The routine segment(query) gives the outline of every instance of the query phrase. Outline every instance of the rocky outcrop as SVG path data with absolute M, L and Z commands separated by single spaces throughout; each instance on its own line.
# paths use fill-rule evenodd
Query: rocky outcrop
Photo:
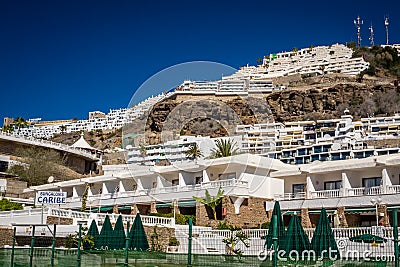
M 142 118 L 140 124 L 125 128 L 130 130 L 124 131 L 124 134 L 131 132 L 144 133 L 144 139 L 135 144 L 155 144 L 177 138 L 180 135 L 199 135 L 217 137 L 235 134 L 235 125 L 242 124 L 264 123 L 270 121 L 284 122 L 289 121 L 327 119 L 340 117 L 345 109 L 349 109 L 354 118 L 380 113 L 391 113 L 396 110 L 400 101 L 400 96 L 395 86 L 389 83 L 382 84 L 376 83 L 364 83 L 346 82 L 322 88 L 318 86 L 309 86 L 305 89 L 300 88 L 287 89 L 255 97 L 203 95 L 199 96 L 195 95 L 188 96 L 182 95 L 177 95 L 156 104 L 150 112 Z

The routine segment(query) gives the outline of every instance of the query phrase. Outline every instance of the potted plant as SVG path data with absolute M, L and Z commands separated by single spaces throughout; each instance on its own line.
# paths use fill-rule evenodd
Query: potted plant
M 170 237 L 169 240 L 167 251 L 170 252 L 178 252 L 178 248 L 180 244 L 179 239 L 178 241 L 176 237 Z

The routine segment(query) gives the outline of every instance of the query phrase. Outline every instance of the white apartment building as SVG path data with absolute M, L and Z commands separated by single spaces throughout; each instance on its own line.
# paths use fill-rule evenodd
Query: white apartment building
M 41 122 L 38 120 L 24 128 L 19 129 L 16 133 L 19 135 L 33 137 L 43 139 L 48 139 L 52 137 L 56 134 L 86 131 L 105 130 L 118 129 L 131 122 L 134 118 L 138 117 L 151 108 L 154 104 L 171 95 L 171 93 L 163 94 L 151 97 L 130 108 L 110 109 L 108 114 L 98 111 L 89 112 L 88 119 L 82 120 L 72 120 Z
M 334 44 L 330 46 L 321 46 L 305 48 L 295 51 L 271 54 L 263 59 L 263 66 L 259 66 L 258 68 L 260 72 L 264 70 L 265 77 L 276 77 L 294 74 L 315 75 L 320 75 L 326 73 L 341 73 L 351 75 L 355 75 L 368 68 L 369 63 L 360 58 L 352 58 L 353 50 L 341 44 Z
M 171 164 L 194 161 L 186 155 L 186 153 L 192 145 L 196 144 L 202 154 L 201 158 L 206 158 L 210 156 L 212 152 L 212 149 L 215 149 L 215 140 L 220 139 L 224 140 L 231 139 L 236 145 L 238 149 L 241 145 L 241 137 L 232 137 L 214 138 L 198 136 L 180 136 L 180 139 L 176 140 L 168 141 L 164 143 L 155 145 L 141 146 L 133 147 L 129 145 L 126 147 L 127 153 L 127 163 L 130 164 L 153 166 L 162 161 L 167 161 Z

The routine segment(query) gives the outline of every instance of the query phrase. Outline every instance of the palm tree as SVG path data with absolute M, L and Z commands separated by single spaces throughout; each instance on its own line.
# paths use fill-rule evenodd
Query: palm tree
M 211 208 L 213 212 L 214 220 L 217 220 L 216 213 L 216 207 L 221 203 L 224 191 L 220 187 L 219 189 L 216 196 L 215 197 L 211 197 L 211 196 L 207 189 L 206 189 L 205 193 L 205 197 L 204 199 L 193 196 L 193 198 L 195 201 L 205 205 Z
M 222 140 L 224 139 L 217 139 L 215 142 L 216 148 L 211 150 L 212 154 L 211 158 L 219 158 L 226 157 L 234 155 L 238 153 L 238 149 L 236 146 L 236 142 L 230 139 Z
M 2 127 L 2 131 L 5 132 L 11 133 L 14 129 L 11 125 L 6 125 Z
M 188 158 L 196 160 L 198 158 L 202 156 L 203 156 L 202 152 L 201 152 L 197 143 L 194 143 L 190 145 L 188 150 L 185 153 Z
M 22 117 L 18 117 L 14 120 L 13 124 L 18 127 L 18 132 L 22 126 L 22 128 L 25 127 L 27 125 L 27 121 L 23 118 Z

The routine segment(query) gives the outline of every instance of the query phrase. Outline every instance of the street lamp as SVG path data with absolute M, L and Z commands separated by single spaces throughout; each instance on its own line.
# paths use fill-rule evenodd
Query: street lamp
M 376 199 L 371 199 L 371 202 L 374 206 L 375 204 L 376 214 L 376 226 L 380 225 L 379 224 L 378 206 L 379 205 L 382 203 L 382 199 L 379 197 Z

